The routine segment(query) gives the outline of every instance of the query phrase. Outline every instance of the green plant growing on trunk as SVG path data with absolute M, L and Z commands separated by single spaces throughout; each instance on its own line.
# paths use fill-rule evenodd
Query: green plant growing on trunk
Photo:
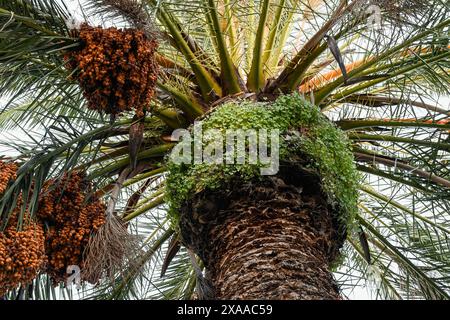
M 350 146 L 350 142 L 344 133 L 325 117 L 316 106 L 312 105 L 298 94 L 290 96 L 282 96 L 272 103 L 254 102 L 230 103 L 223 105 L 202 121 L 202 129 L 206 131 L 212 129 L 219 130 L 221 135 L 220 141 L 226 141 L 226 133 L 228 129 L 240 130 L 254 129 L 279 130 L 280 138 L 279 152 L 281 161 L 294 161 L 297 156 L 306 157 L 306 167 L 317 172 L 321 178 L 322 187 L 327 195 L 330 203 L 340 208 L 341 214 L 339 218 L 344 225 L 351 225 L 357 212 L 357 189 L 359 180 Z M 266 165 L 261 163 L 249 164 L 247 158 L 245 164 L 211 164 L 207 163 L 195 164 L 193 157 L 188 164 L 176 164 L 169 161 L 166 185 L 167 202 L 174 226 L 178 225 L 177 213 L 190 196 L 206 189 L 214 190 L 221 187 L 222 183 L 226 183 L 237 175 L 244 181 L 260 177 L 260 169 Z M 206 145 L 211 141 L 205 140 L 202 144 Z M 304 131 L 306 135 L 301 135 L 299 131 Z M 216 135 L 212 140 L 217 139 Z

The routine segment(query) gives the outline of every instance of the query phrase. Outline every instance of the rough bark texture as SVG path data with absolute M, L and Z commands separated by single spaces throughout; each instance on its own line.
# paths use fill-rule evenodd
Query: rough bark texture
M 242 184 L 237 180 L 220 190 L 212 192 L 204 192 L 195 196 L 182 212 L 180 224 L 184 243 L 195 251 L 204 262 L 207 272 L 207 282 L 211 284 L 213 296 L 204 298 L 219 299 L 340 299 L 339 290 L 329 270 L 329 264 L 336 256 L 343 242 L 345 232 L 338 232 L 338 225 L 331 209 L 321 191 L 318 178 L 297 168 L 283 167 L 278 177 L 266 177 L 261 181 Z

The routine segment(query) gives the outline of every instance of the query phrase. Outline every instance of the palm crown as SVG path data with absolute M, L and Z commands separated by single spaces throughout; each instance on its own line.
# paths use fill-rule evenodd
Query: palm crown
M 166 156 L 176 143 L 169 138 L 174 129 L 185 128 L 229 101 L 271 101 L 282 95 L 298 93 L 318 107 L 350 140 L 356 168 L 360 173 L 358 211 L 354 228 L 348 234 L 343 249 L 343 259 L 334 274 L 344 290 L 364 281 L 373 281 L 375 297 L 443 299 L 450 295 L 450 226 L 449 213 L 450 181 L 448 163 L 450 123 L 448 105 L 442 105 L 450 84 L 449 8 L 445 1 L 391 1 L 195 0 L 183 1 L 89 0 L 84 9 L 98 18 L 142 31 L 148 39 L 157 39 L 159 44 L 155 57 L 159 70 L 155 95 L 145 108 L 145 115 L 126 112 L 108 117 L 88 107 L 74 69 L 67 68 L 67 54 L 83 45 L 78 28 L 70 22 L 75 18 L 64 3 L 45 0 L 0 0 L 0 91 L 8 100 L 0 115 L 1 130 L 22 130 L 30 142 L 10 140 L 3 143 L 16 151 L 15 161 L 21 164 L 15 180 L 5 191 L 1 202 L 2 218 L 10 216 L 20 194 L 29 196 L 29 202 L 23 202 L 23 212 L 28 205 L 32 213 L 38 210 L 38 195 L 47 180 L 73 170 L 86 171 L 97 195 L 107 200 L 108 208 L 128 223 L 130 232 L 141 236 L 138 250 L 133 250 L 121 271 L 113 272 L 98 286 L 86 289 L 87 296 L 98 298 L 191 298 L 202 267 L 179 242 L 178 230 L 168 218 L 165 191 Z M 43 273 L 22 294 L 39 298 L 55 298 L 49 278 Z

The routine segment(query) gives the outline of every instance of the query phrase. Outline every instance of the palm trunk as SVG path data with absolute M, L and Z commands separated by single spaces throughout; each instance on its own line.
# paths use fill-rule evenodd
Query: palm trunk
M 261 181 L 243 184 L 237 180 L 220 190 L 199 194 L 183 210 L 180 224 L 184 243 L 195 251 L 205 264 L 207 281 L 212 285 L 213 296 L 206 298 L 219 299 L 340 299 L 339 290 L 329 270 L 330 262 L 335 259 L 343 242 L 345 232 L 338 232 L 336 219 L 321 190 L 318 178 L 297 170 L 293 172 L 288 167 L 285 172 L 275 177 L 265 178 Z

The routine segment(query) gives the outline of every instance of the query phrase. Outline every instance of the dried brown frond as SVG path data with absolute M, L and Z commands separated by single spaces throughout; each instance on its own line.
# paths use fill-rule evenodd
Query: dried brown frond
M 111 215 L 107 219 L 105 223 L 90 240 L 84 253 L 84 267 L 81 272 L 82 279 L 86 280 L 91 283 L 98 283 L 100 279 L 110 278 L 112 280 L 115 274 L 123 271 L 129 262 L 133 260 L 139 248 L 139 238 L 131 234 L 127 231 L 127 224 L 115 215 Z
M 82 277 L 92 283 L 96 283 L 100 280 L 108 277 L 112 280 L 115 274 L 124 270 L 129 262 L 132 261 L 139 249 L 139 241 L 137 236 L 128 233 L 127 227 L 127 223 L 117 216 L 115 212 L 115 208 L 124 181 L 129 177 L 139 171 L 139 169 L 133 170 L 130 168 L 125 168 L 119 176 L 115 184 L 106 208 L 106 222 L 90 240 L 88 245 L 84 253 L 84 267 L 82 271 Z
M 101 0 L 102 5 L 107 7 L 115 11 L 132 23 L 136 28 L 141 30 L 145 32 L 147 36 L 154 37 L 157 33 L 156 29 L 150 17 L 144 8 L 143 1 L 137 0 Z

